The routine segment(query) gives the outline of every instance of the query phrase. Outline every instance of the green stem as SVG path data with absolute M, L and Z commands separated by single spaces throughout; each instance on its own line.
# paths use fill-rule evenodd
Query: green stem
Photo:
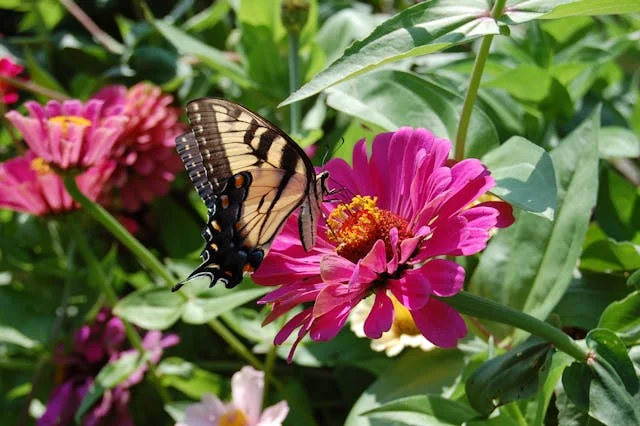
M 265 379 L 264 386 L 263 399 L 264 405 L 267 403 L 268 399 L 270 383 L 274 377 L 274 368 L 277 355 L 277 348 L 273 343 L 266 355 L 265 362 Z
M 289 45 L 289 85 L 290 93 L 294 92 L 299 88 L 300 82 L 299 46 L 299 33 L 295 31 L 291 31 L 288 33 Z M 293 136 L 300 135 L 301 110 L 301 106 L 299 102 L 295 102 L 290 105 L 290 130 Z
M 471 73 L 469 85 L 464 101 L 460 119 L 456 133 L 455 152 L 455 160 L 460 161 L 464 159 L 464 154 L 467 135 L 473 109 L 478 92 L 482 76 L 494 35 L 488 35 L 483 38 Z M 491 11 L 491 17 L 497 19 L 502 15 L 506 0 L 497 0 L 494 5 Z
M 98 260 L 95 256 L 88 243 L 85 235 L 78 227 L 76 223 L 70 222 L 70 227 L 80 251 L 88 265 L 93 280 L 96 280 L 102 292 L 105 296 L 110 307 L 115 306 L 118 301 L 117 295 L 112 287 L 107 281 L 103 270 Z M 127 321 L 122 318 L 120 318 L 124 326 L 127 337 L 133 348 L 137 350 L 141 356 L 147 351 L 142 344 L 142 340 L 136 329 Z M 160 382 L 154 365 L 150 359 L 147 363 L 149 373 L 147 376 L 156 389 L 161 398 L 164 403 L 169 403 L 171 399 L 167 391 Z
M 507 404 L 501 408 L 512 417 L 516 421 L 519 426 L 527 426 L 527 422 L 522 412 L 518 406 L 515 402 Z
M 588 353 L 582 348 L 570 337 L 561 330 L 534 317 L 522 312 L 500 304 L 488 299 L 482 298 L 466 291 L 463 291 L 453 297 L 443 298 L 439 298 L 442 302 L 446 303 L 461 313 L 475 317 L 511 325 L 526 331 L 544 339 L 551 343 L 559 350 L 566 353 L 582 363 L 588 358 Z
M 104 226 L 109 231 L 125 246 L 132 251 L 135 256 L 155 274 L 163 279 L 170 288 L 175 284 L 176 280 L 165 268 L 159 260 L 121 225 L 114 217 L 98 204 L 87 198 L 80 190 L 73 176 L 63 176 L 65 187 L 74 200 L 78 202 L 90 215 Z
M 5 82 L 14 87 L 28 91 L 32 93 L 44 96 L 48 98 L 63 101 L 71 99 L 70 97 L 63 93 L 58 92 L 40 85 L 31 81 L 25 80 L 18 78 L 6 76 L 0 74 L 0 82 Z

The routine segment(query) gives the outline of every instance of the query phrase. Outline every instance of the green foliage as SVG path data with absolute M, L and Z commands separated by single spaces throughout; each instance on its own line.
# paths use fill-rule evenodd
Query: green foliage
M 299 25 L 298 69 L 302 87 L 291 92 L 291 40 L 279 0 L 234 0 L 125 3 L 111 0 L 76 2 L 95 26 L 69 12 L 69 2 L 0 0 L 3 21 L 0 54 L 24 66 L 16 104 L 0 103 L 0 117 L 12 108 L 24 112 L 23 102 L 90 98 L 105 85 L 151 82 L 173 98 L 172 107 L 181 108 L 192 98 L 214 96 L 236 101 L 256 111 L 292 135 L 301 146 L 317 150 L 312 163 L 322 167 L 331 156 L 351 162 L 353 147 L 362 138 L 371 139 L 404 126 L 425 127 L 437 137 L 464 144 L 464 158 L 480 158 L 497 184 L 490 192 L 513 205 L 516 221 L 510 228 L 497 230 L 483 253 L 455 258 L 466 268 L 465 290 L 526 313 L 524 324 L 552 323 L 575 340 L 575 352 L 513 327 L 514 321 L 494 322 L 482 318 L 490 305 L 479 303 L 464 316 L 470 334 L 454 350 L 406 348 L 397 358 L 372 350 L 369 339 L 358 338 L 347 325 L 328 343 L 302 339 L 289 365 L 287 358 L 297 331 L 280 347 L 272 344 L 282 327 L 308 305 L 297 307 L 263 327 L 271 307 L 254 303 L 275 287 L 257 286 L 248 278 L 233 291 L 196 279 L 174 294 L 169 288 L 191 273 L 204 244 L 200 233 L 208 213 L 185 174 L 179 172 L 167 193 L 156 197 L 138 189 L 145 205 L 133 213 L 112 205 L 111 213 L 128 226 L 134 223 L 140 251 L 112 235 L 84 210 L 41 217 L 0 209 L 0 410 L 3 424 L 32 424 L 43 412 L 60 380 L 85 369 L 94 382 L 71 413 L 78 425 L 117 387 L 159 353 L 157 349 L 99 360 L 69 365 L 60 360 L 75 346 L 79 327 L 92 324 L 102 308 L 112 307 L 115 315 L 130 324 L 123 346 L 130 350 L 150 329 L 179 335 L 181 344 L 167 349 L 141 382 L 131 388 L 129 407 L 138 426 L 184 421 L 186 408 L 209 393 L 229 402 L 232 375 L 249 363 L 268 374 L 265 407 L 286 399 L 291 410 L 284 425 L 535 425 L 588 426 L 640 424 L 640 47 L 640 3 L 636 0 L 494 0 L 369 1 L 310 0 Z M 4 162 L 24 152 L 22 136 L 4 120 L 0 124 L 0 161 Z M 7 169 L 0 165 L 0 206 L 10 206 L 2 193 L 17 197 L 28 193 L 26 186 L 6 182 Z M 475 102 L 467 89 L 476 76 L 480 84 Z M 144 152 L 127 157 L 144 176 L 145 162 L 135 163 Z M 469 120 L 468 137 L 460 142 L 460 123 Z M 43 196 L 51 201 L 62 187 L 47 187 Z M 171 174 L 147 175 L 149 186 Z M 72 229 L 80 229 L 87 242 L 85 248 Z M 337 192 L 340 201 L 357 195 Z M 491 41 L 487 55 L 479 49 Z

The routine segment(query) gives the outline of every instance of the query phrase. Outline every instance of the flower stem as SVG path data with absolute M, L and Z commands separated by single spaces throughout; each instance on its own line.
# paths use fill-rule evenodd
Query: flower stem
M 482 76 L 494 35 L 486 35 L 482 40 L 472 71 L 470 78 L 469 86 L 464 101 L 462 111 L 456 134 L 455 153 L 455 160 L 460 161 L 464 159 L 464 154 L 467 135 L 473 109 L 479 88 Z M 502 15 L 506 0 L 496 0 L 490 14 L 492 18 L 497 19 Z
M 289 31 L 288 35 L 289 43 L 289 85 L 290 93 L 294 92 L 299 88 L 300 82 L 299 44 L 300 36 L 297 31 Z M 290 105 L 290 130 L 293 136 L 300 135 L 301 107 L 299 102 L 295 102 Z
M 60 0 L 60 2 L 93 37 L 98 42 L 108 51 L 113 54 L 122 55 L 125 51 L 125 47 L 104 31 L 72 0 Z
M 570 337 L 559 329 L 532 316 L 488 299 L 480 297 L 466 291 L 463 291 L 452 297 L 438 299 L 446 303 L 461 313 L 483 319 L 490 320 L 514 326 L 544 339 L 551 343 L 559 350 L 569 355 L 580 362 L 584 362 L 588 358 L 588 353 L 582 348 Z
M 58 92 L 40 85 L 31 81 L 28 81 L 17 78 L 7 76 L 0 74 L 0 82 L 3 81 L 7 83 L 12 86 L 28 91 L 32 93 L 44 96 L 48 98 L 53 99 L 60 101 L 63 101 L 71 99 L 70 97 L 63 93 Z
M 70 222 L 70 227 L 82 255 L 87 263 L 93 279 L 97 282 L 102 292 L 105 296 L 110 307 L 113 307 L 118 301 L 117 295 L 111 285 L 107 282 L 106 277 L 98 260 L 91 249 L 87 241 L 84 233 L 80 230 L 75 222 Z M 120 318 L 124 326 L 127 337 L 133 348 L 137 350 L 140 355 L 144 354 L 146 351 L 142 343 L 142 340 L 136 329 L 125 319 Z M 164 403 L 167 403 L 171 401 L 169 394 L 159 381 L 155 367 L 151 360 L 146 363 L 149 370 L 148 377 Z
M 136 257 L 154 273 L 165 281 L 169 287 L 174 285 L 176 280 L 167 270 L 157 258 L 122 226 L 113 216 L 102 207 L 85 196 L 80 190 L 74 177 L 72 176 L 63 176 L 65 187 L 74 200 L 78 202 L 90 215 L 104 226 L 108 230 L 124 245 L 133 252 Z

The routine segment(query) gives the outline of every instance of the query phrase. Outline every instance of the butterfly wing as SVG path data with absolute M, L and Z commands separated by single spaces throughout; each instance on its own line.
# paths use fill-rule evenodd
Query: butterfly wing
M 178 149 L 194 185 L 209 208 L 209 221 L 202 235 L 208 243 L 202 255 L 204 262 L 187 279 L 206 274 L 214 285 L 221 278 L 227 287 L 233 287 L 241 281 L 244 273 L 253 271 L 258 267 L 268 247 L 292 212 L 315 191 L 315 173 L 310 161 L 302 149 L 283 132 L 264 118 L 237 104 L 216 98 L 203 98 L 191 102 L 186 106 L 193 136 L 187 135 L 177 139 Z M 195 155 L 194 145 L 197 149 L 199 156 Z M 206 183 L 202 177 L 203 171 L 206 176 Z

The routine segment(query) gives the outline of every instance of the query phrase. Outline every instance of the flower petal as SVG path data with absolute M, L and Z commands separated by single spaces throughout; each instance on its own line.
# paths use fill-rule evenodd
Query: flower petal
M 262 414 L 256 426 L 281 426 L 287 416 L 289 412 L 289 407 L 286 401 L 281 401 L 276 404 L 265 409 Z
M 393 324 L 394 312 L 393 303 L 386 293 L 385 289 L 378 289 L 375 294 L 375 300 L 370 312 L 364 323 L 364 332 L 366 336 L 372 339 L 377 339 L 381 337 L 383 333 L 389 330 Z
M 421 309 L 429 300 L 432 292 L 429 280 L 418 270 L 413 271 L 408 271 L 401 279 L 395 280 L 389 280 L 388 288 L 400 303 L 409 309 Z
M 422 334 L 431 342 L 441 347 L 448 348 L 455 347 L 458 340 L 466 335 L 467 331 L 466 324 L 460 315 L 452 308 L 446 304 L 436 299 L 430 299 L 428 303 L 421 309 L 410 311 L 416 325 Z
M 378 239 L 374 244 L 370 251 L 364 258 L 359 261 L 359 266 L 367 269 L 370 271 L 377 273 L 382 273 L 386 271 L 386 251 L 385 244 L 383 240 Z M 376 278 L 367 274 L 366 276 L 370 278 L 374 279 Z
M 262 402 L 264 386 L 264 373 L 250 366 L 245 366 L 240 371 L 235 373 L 232 377 L 231 385 L 232 389 L 232 400 L 235 406 L 243 410 L 249 419 L 250 424 L 254 424 L 259 419 L 262 406 Z
M 465 276 L 465 272 L 464 268 L 455 262 L 443 259 L 433 259 L 424 264 L 419 270 L 422 274 L 430 283 L 432 292 L 438 296 L 445 297 L 449 297 L 458 293 L 463 287 Z
M 315 316 L 310 328 L 310 336 L 315 341 L 325 341 L 333 339 L 338 333 L 344 325 L 353 306 L 353 305 L 345 303 L 318 317 Z
M 335 254 L 323 256 L 320 265 L 320 274 L 324 282 L 328 284 L 337 283 L 345 283 L 349 281 L 354 273 L 356 266 L 355 264 L 348 260 Z

